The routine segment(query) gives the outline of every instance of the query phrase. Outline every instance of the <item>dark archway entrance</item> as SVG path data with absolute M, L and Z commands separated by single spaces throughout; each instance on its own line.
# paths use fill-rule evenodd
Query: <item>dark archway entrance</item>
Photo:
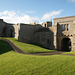
M 61 43 L 62 47 L 62 51 L 69 51 L 67 52 L 71 51 L 71 40 L 68 38 L 64 38 L 62 41 L 62 45 Z
M 11 28 L 10 33 L 10 37 L 14 37 L 14 32 Z

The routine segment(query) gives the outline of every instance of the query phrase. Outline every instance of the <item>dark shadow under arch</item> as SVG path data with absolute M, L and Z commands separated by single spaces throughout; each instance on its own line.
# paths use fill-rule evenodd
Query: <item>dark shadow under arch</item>
M 11 28 L 10 31 L 10 37 L 14 37 L 14 33 L 13 35 L 14 32 Z
M 61 49 L 62 51 L 66 51 L 70 52 L 71 50 L 71 40 L 68 38 L 63 38 L 62 41 L 61 45 Z
M 15 37 L 15 31 L 14 27 L 10 27 L 12 28 L 9 28 L 10 34 L 9 32 L 9 37 Z

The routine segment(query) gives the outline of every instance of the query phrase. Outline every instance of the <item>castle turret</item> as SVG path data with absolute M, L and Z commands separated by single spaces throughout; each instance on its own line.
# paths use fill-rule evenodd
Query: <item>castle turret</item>
M 47 28 L 52 27 L 52 22 L 48 21 L 47 22 L 43 22 L 42 25 L 42 26 Z

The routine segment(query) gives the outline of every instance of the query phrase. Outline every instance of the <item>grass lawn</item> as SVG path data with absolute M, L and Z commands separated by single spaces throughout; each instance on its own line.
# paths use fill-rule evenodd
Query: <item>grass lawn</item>
M 13 38 L 5 38 L 11 41 L 12 42 L 21 49 L 26 52 L 33 53 L 46 52 L 56 51 L 57 50 L 52 50 L 46 49 L 36 45 L 23 43 L 22 42 L 18 42 L 17 39 Z
M 27 55 L 16 53 L 13 51 L 12 50 L 8 44 L 4 41 L 0 40 L 0 53 L 1 51 L 0 56 L 0 75 L 75 75 L 75 57 L 73 56 L 56 55 L 44 56 Z
M 62 54 L 68 54 L 75 55 L 75 52 L 66 52 L 64 53 Z

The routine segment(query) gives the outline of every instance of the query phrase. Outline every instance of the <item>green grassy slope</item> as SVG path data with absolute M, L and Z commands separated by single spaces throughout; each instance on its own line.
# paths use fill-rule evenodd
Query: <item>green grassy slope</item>
M 3 49 L 0 49 L 0 50 L 2 53 L 0 55 L 0 75 L 75 75 L 75 57 L 73 56 L 56 55 L 46 56 L 42 56 L 28 55 L 20 54 L 16 53 L 13 51 L 12 50 L 7 44 L 7 46 L 8 50 L 7 48 L 8 51 L 6 51 L 6 45 L 7 43 L 3 41 L 4 42 L 0 42 L 0 47 Z M 5 47 L 5 49 L 2 48 Z
M 36 45 L 23 43 L 22 42 L 18 42 L 17 39 L 13 38 L 6 38 L 11 41 L 17 46 L 21 49 L 26 52 L 33 53 L 45 52 L 49 52 L 54 51 L 56 50 L 52 50 L 46 49 Z
M 60 55 L 62 56 L 57 55 L 47 56 L 39 56 L 27 55 L 17 54 L 11 51 L 12 52 L 10 52 L 0 55 L 0 60 L 1 58 L 0 65 L 0 75 L 45 75 L 43 74 L 48 75 L 59 75 L 57 74 L 62 75 L 75 75 L 75 57 L 68 56 L 64 56 Z

